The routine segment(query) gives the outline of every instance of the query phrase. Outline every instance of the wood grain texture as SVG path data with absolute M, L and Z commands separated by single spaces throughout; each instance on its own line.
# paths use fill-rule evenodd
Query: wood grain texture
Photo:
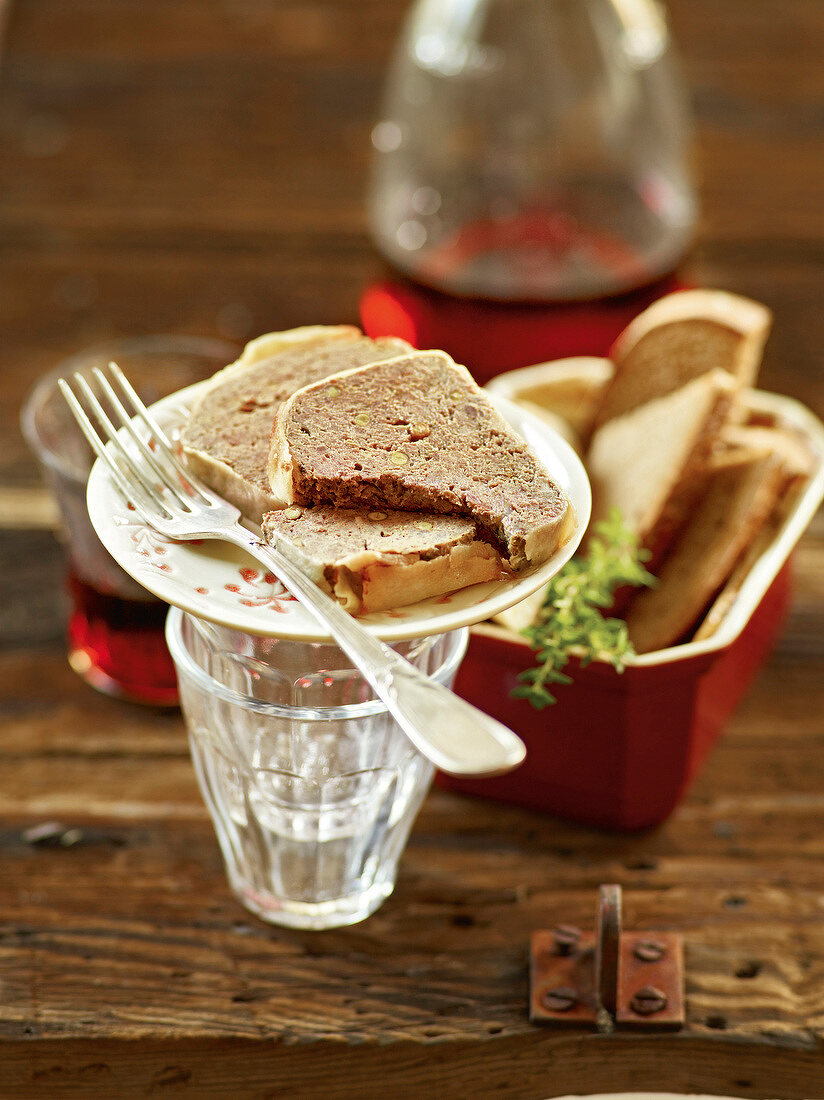
M 42 508 L 21 509 L 18 491 L 38 482 L 17 427 L 18 406 L 35 377 L 65 354 L 114 336 L 166 330 L 242 339 L 271 327 L 356 320 L 359 291 L 380 268 L 366 236 L 363 197 L 381 77 L 407 0 L 16 0 L 0 71 L 0 494 L 0 828 L 0 1096 L 144 1096 L 365 1097 L 381 1090 L 398 1097 L 528 1097 L 634 1088 L 704 1091 L 747 1097 L 824 1098 L 824 526 L 819 518 L 798 549 L 794 608 L 783 639 L 681 808 L 664 827 L 635 837 L 604 833 L 433 790 L 416 823 L 394 895 L 369 921 L 346 931 L 308 934 L 268 928 L 232 898 L 189 761 L 180 716 L 119 703 L 88 691 L 64 663 L 60 552 Z M 824 9 L 818 0 L 670 0 L 669 8 L 696 103 L 696 153 L 704 210 L 688 271 L 698 281 L 753 295 L 776 311 L 760 383 L 824 411 L 824 313 L 821 309 L 824 162 L 820 154 Z M 687 945 L 687 1029 L 678 1036 L 600 1036 L 542 1031 L 527 1021 L 527 950 L 530 931 L 562 920 L 592 926 L 598 883 L 621 882 L 628 928 L 680 930 Z M 49 821 L 61 825 L 50 844 L 27 843 L 26 830 Z

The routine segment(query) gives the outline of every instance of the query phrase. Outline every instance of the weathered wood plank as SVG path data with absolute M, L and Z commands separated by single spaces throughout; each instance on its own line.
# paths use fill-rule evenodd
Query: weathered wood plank
M 286 1046 L 259 1041 L 208 1040 L 131 1044 L 109 1040 L 61 1043 L 59 1052 L 24 1042 L 7 1043 L 0 1085 L 9 1082 L 19 1100 L 39 1100 L 43 1095 L 139 1097 L 172 1088 L 206 1098 L 238 1095 L 238 1066 L 243 1066 L 243 1094 L 268 1100 L 286 1096 L 323 1096 L 335 1100 L 360 1100 L 387 1086 L 398 1100 L 414 1100 L 434 1090 L 445 1096 L 505 1096 L 514 1100 L 536 1100 L 552 1095 L 612 1091 L 617 1080 L 631 1082 L 631 1088 L 660 1091 L 663 1065 L 669 1087 L 689 1094 L 723 1088 L 726 1094 L 747 1097 L 782 1097 L 793 1100 L 822 1095 L 822 1072 L 817 1056 L 808 1052 L 749 1044 L 733 1044 L 717 1033 L 689 1044 L 668 1035 L 647 1046 L 622 1037 L 606 1039 L 568 1034 L 498 1037 L 495 1044 L 427 1042 L 378 1047 L 371 1044 L 351 1046 L 330 1042 Z
M 458 830 L 451 847 L 428 835 L 426 810 L 403 864 L 396 893 L 366 925 L 348 931 L 308 934 L 268 928 L 250 917 L 230 898 L 208 822 L 180 816 L 103 824 L 79 820 L 83 835 L 68 848 L 27 845 L 17 830 L 4 829 L 0 839 L 7 876 L 0 955 L 13 988 L 38 991 L 35 1013 L 27 997 L 9 999 L 0 1015 L 0 1033 L 10 1039 L 32 1025 L 41 1038 L 87 1032 L 121 1038 L 194 1037 L 203 1029 L 230 1035 L 276 1035 L 297 1040 L 331 1036 L 348 1039 L 367 1030 L 376 1042 L 410 1038 L 486 1038 L 491 1027 L 525 1033 L 528 932 L 563 920 L 592 925 L 594 886 L 605 873 L 626 881 L 626 922 L 640 928 L 665 927 L 683 931 L 687 945 L 689 1023 L 700 1030 L 710 1015 L 722 1016 L 728 1034 L 763 1036 L 778 1032 L 809 1046 L 824 1027 L 824 1004 L 820 997 L 824 952 L 819 882 L 806 880 L 790 862 L 780 884 L 732 860 L 666 859 L 641 884 L 614 859 L 553 858 L 490 834 L 485 852 L 467 851 Z M 237 1009 L 250 985 L 254 990 L 254 1022 Z

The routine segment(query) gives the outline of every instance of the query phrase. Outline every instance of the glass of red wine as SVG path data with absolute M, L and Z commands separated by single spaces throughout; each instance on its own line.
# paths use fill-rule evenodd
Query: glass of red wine
M 152 336 L 124 340 L 84 351 L 64 361 L 35 384 L 21 411 L 22 432 L 38 461 L 46 483 L 58 504 L 61 520 L 60 536 L 65 546 L 67 565 L 66 585 L 69 605 L 67 632 L 69 664 L 94 688 L 116 697 L 159 706 L 177 705 L 178 695 L 175 669 L 163 638 L 167 605 L 145 590 L 114 562 L 93 531 L 86 507 L 86 486 L 93 456 L 57 386 L 57 378 L 86 373 L 113 360 L 126 372 L 146 404 L 205 378 L 236 358 L 237 348 L 221 341 L 184 336 Z

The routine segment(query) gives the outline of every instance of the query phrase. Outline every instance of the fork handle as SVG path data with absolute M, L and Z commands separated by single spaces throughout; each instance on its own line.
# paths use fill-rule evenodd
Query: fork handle
M 324 592 L 280 551 L 262 542 L 248 531 L 239 526 L 225 535 L 276 574 L 294 595 L 329 632 L 335 641 L 360 671 L 417 749 L 442 771 L 459 776 L 488 776 L 508 772 L 523 761 L 526 751 L 523 742 L 508 728 L 429 678 L 388 646 L 366 630 L 347 612 Z

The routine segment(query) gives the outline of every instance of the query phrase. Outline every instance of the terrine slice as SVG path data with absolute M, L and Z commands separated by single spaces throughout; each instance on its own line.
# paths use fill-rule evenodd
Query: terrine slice
M 485 581 L 500 579 L 504 575 L 499 557 L 494 548 L 477 538 L 475 523 L 461 517 L 361 509 L 340 509 L 332 507 L 304 508 L 294 505 L 266 514 L 262 526 L 265 540 L 291 558 L 316 584 L 339 601 L 349 611 L 355 615 L 405 606 Z
M 274 418 L 280 404 L 301 387 L 331 374 L 395 356 L 409 348 L 404 341 L 391 338 L 375 341 L 365 337 L 352 326 L 311 326 L 280 333 L 267 334 L 250 343 L 239 360 L 216 374 L 192 410 L 181 436 L 184 453 L 193 471 L 252 520 L 258 523 L 264 513 L 285 503 L 272 494 L 266 473 L 270 438 Z
M 274 497 L 303 505 L 329 504 L 339 507 L 371 507 L 466 516 L 478 525 L 480 535 L 495 546 L 514 570 L 548 559 L 569 533 L 571 509 L 564 495 L 519 436 L 506 423 L 466 369 L 441 352 L 430 351 L 405 355 L 332 376 L 303 388 L 281 406 L 276 417 L 269 463 L 269 479 Z

